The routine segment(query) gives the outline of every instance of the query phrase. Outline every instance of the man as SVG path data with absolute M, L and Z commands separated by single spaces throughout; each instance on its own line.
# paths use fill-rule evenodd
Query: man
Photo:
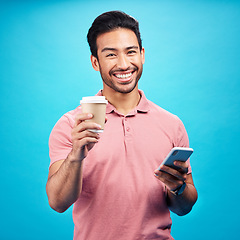
M 185 215 L 190 211 L 197 199 L 197 193 L 193 183 L 189 161 L 185 163 L 176 160 L 175 164 L 181 168 L 177 171 L 162 164 L 160 171 L 156 170 L 173 146 L 188 147 L 188 136 L 182 123 L 178 117 L 169 113 L 146 99 L 144 93 L 138 89 L 138 82 L 141 76 L 143 68 L 145 51 L 142 45 L 137 20 L 122 12 L 112 11 L 103 14 L 96 18 L 88 32 L 88 40 L 92 54 L 91 59 L 92 65 L 95 70 L 100 72 L 103 82 L 103 88 L 97 95 L 104 95 L 109 103 L 106 110 L 107 120 L 103 133 L 94 133 L 87 129 L 101 129 L 100 125 L 84 121 L 93 117 L 91 114 L 83 114 L 80 106 L 64 115 L 57 123 L 53 129 L 49 141 L 51 164 L 46 188 L 50 206 L 58 212 L 63 212 L 74 203 L 73 218 L 75 226 L 74 233 L 74 239 L 103 240 L 162 239 L 173 239 L 170 234 L 172 224 L 169 209 L 179 215 Z

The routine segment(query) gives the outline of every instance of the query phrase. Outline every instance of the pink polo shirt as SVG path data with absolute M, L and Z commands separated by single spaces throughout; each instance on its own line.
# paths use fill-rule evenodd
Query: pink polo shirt
M 173 239 L 170 234 L 172 221 L 171 222 L 170 214 L 166 201 L 166 191 L 163 183 L 154 177 L 154 171 L 161 163 L 173 146 L 189 147 L 188 137 L 184 126 L 178 117 L 168 112 L 146 99 L 144 93 L 140 91 L 142 97 L 137 107 L 125 116 L 117 112 L 115 108 L 109 103 L 106 111 L 108 120 L 99 141 L 93 148 L 84 160 L 83 171 L 83 182 L 82 193 L 74 205 L 73 210 L 73 220 L 75 225 L 74 232 L 74 240 L 110 240 Z M 74 110 L 67 113 L 57 122 L 51 133 L 49 141 L 51 164 L 59 160 L 66 159 L 72 147 L 71 134 L 76 114 L 81 113 L 81 105 Z M 97 95 L 102 95 L 100 91 Z

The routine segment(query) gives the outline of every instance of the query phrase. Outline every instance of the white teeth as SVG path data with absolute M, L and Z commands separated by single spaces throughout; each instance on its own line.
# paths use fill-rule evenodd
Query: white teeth
M 116 74 L 115 76 L 118 78 L 124 79 L 129 77 L 133 74 L 131 73 L 127 73 L 129 74 Z

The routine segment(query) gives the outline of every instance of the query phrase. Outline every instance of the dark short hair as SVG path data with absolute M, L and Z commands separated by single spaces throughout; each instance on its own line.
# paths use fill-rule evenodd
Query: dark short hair
M 118 28 L 124 28 L 132 30 L 135 34 L 139 43 L 140 51 L 142 50 L 142 42 L 139 29 L 139 24 L 137 20 L 125 13 L 121 11 L 110 11 L 102 14 L 95 19 L 90 28 L 87 35 L 87 39 L 89 44 L 92 55 L 98 58 L 97 53 L 97 47 L 96 40 L 99 35 L 104 33 L 109 32 Z

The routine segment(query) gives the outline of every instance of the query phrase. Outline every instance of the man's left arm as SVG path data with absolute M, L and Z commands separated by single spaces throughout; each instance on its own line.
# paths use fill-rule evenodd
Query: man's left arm
M 188 170 L 188 166 L 187 162 L 176 161 L 173 163 L 181 169 L 177 170 L 164 165 L 160 166 L 160 170 L 155 170 L 155 177 L 162 181 L 165 185 L 167 189 L 167 202 L 170 210 L 180 216 L 185 215 L 190 212 L 193 206 L 197 200 L 198 196 L 196 189 L 194 185 L 192 175 L 191 173 L 187 174 Z

